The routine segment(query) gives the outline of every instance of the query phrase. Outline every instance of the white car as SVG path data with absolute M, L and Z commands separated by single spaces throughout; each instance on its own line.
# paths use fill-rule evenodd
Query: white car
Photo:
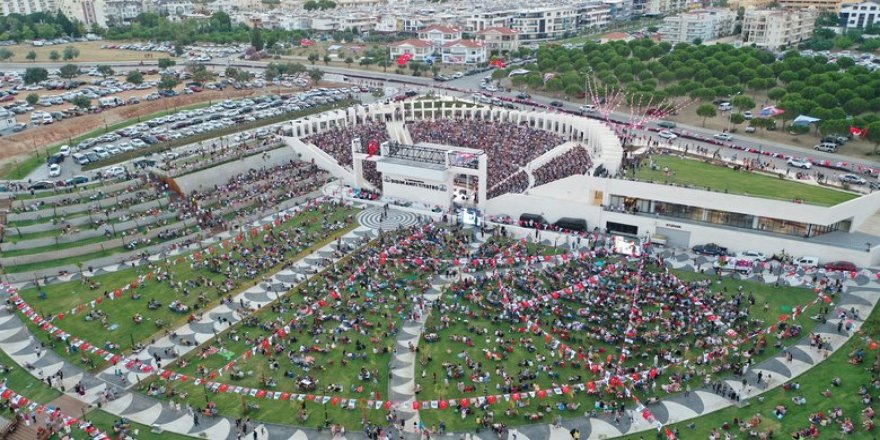
M 48 168 L 48 176 L 51 177 L 56 177 L 60 176 L 61 172 L 61 168 L 60 165 L 56 164 L 50 164 Z
M 715 139 L 723 141 L 730 141 L 734 138 L 728 133 L 718 133 L 713 136 Z
M 658 133 L 659 137 L 664 139 L 671 140 L 676 139 L 678 136 L 670 131 L 666 130 L 663 130 Z
M 126 172 L 125 168 L 121 166 L 115 166 L 104 170 L 103 174 L 105 178 L 115 178 L 125 176 Z
M 787 163 L 789 167 L 790 166 L 809 170 L 812 166 L 811 162 L 806 159 L 796 158 L 793 157 L 788 159 Z
M 66 157 L 67 155 L 68 157 L 71 153 L 71 150 L 69 145 L 62 145 L 59 151 L 59 153 Z
M 747 111 L 743 113 L 743 115 L 744 119 L 749 120 L 753 119 L 754 117 L 752 112 L 751 111 Z
M 737 258 L 744 260 L 766 262 L 768 259 L 765 254 L 755 251 L 744 251 L 737 254 Z

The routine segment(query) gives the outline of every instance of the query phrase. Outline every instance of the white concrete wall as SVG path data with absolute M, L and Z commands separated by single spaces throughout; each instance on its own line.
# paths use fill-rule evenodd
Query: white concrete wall
M 300 159 L 292 148 L 283 147 L 255 155 L 236 160 L 214 167 L 188 174 L 175 178 L 176 183 L 183 192 L 188 194 L 195 190 L 205 190 L 225 183 L 231 178 L 252 169 L 277 166 Z
M 327 153 L 312 144 L 306 144 L 298 138 L 292 137 L 281 137 L 285 144 L 293 151 L 299 154 L 302 161 L 314 162 L 318 167 L 327 171 L 348 185 L 355 185 L 355 179 L 352 171 L 340 165 Z

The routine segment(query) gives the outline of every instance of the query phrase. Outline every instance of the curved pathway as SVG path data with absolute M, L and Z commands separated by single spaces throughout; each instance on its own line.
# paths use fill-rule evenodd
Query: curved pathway
M 232 418 L 223 416 L 207 419 L 200 417 L 198 426 L 191 415 L 174 409 L 164 402 L 125 389 L 130 383 L 122 383 L 120 378 L 105 371 L 95 376 L 66 361 L 49 349 L 38 356 L 35 348 L 38 344 L 18 316 L 5 310 L 0 310 L 0 345 L 17 364 L 33 366 L 32 374 L 47 376 L 62 370 L 64 388 L 69 391 L 81 381 L 87 392 L 83 395 L 67 392 L 69 396 L 90 404 L 96 404 L 105 390 L 114 390 L 118 397 L 103 407 L 106 411 L 158 429 L 199 437 L 218 439 L 232 439 L 237 437 Z M 510 429 L 508 438 L 527 439 L 568 439 L 570 429 L 579 429 L 583 438 L 607 438 L 655 429 L 635 412 L 631 423 L 626 417 L 619 425 L 607 418 L 580 417 L 564 421 L 559 429 L 547 424 L 521 426 Z M 847 335 L 836 333 L 837 318 L 829 319 L 827 323 L 818 325 L 814 331 L 830 341 L 835 352 L 861 325 L 880 297 L 880 287 L 873 272 L 863 272 L 852 278 L 830 273 L 829 278 L 843 279 L 845 290 L 837 299 L 837 307 L 857 310 L 859 318 L 855 320 L 855 329 Z M 759 372 L 773 376 L 765 387 L 750 387 L 743 393 L 746 398 L 751 398 L 800 375 L 823 359 L 805 337 L 788 348 L 794 358 L 789 364 L 782 353 L 749 368 L 747 375 L 751 384 Z M 683 421 L 734 405 L 732 401 L 701 387 L 688 396 L 673 396 L 649 407 L 659 421 L 665 424 Z M 391 365 L 392 383 L 414 385 L 415 358 L 407 354 L 409 340 L 417 342 L 423 328 L 425 316 L 417 322 L 408 321 L 404 324 Z M 258 439 L 330 439 L 329 432 L 269 424 L 256 426 Z M 693 256 L 685 252 L 663 251 L 662 257 L 673 267 L 693 270 L 709 263 L 707 259 Z M 747 278 L 768 283 L 780 282 L 787 285 L 802 284 L 803 272 L 792 276 L 772 274 L 766 271 Z M 250 296 L 247 301 L 271 300 L 269 284 L 239 295 Z M 422 294 L 427 301 L 439 300 L 441 284 L 450 280 L 434 279 L 431 288 Z M 359 228 L 346 235 L 348 239 L 374 234 L 367 228 Z M 187 326 L 196 340 L 208 336 L 209 329 L 202 326 L 200 331 Z M 404 387 L 397 390 L 397 399 L 412 396 L 413 392 Z M 495 438 L 494 434 L 469 434 L 470 439 Z M 416 412 L 410 411 L 408 430 L 418 421 Z M 739 381 L 728 379 L 727 383 L 737 389 L 743 387 Z M 347 438 L 365 438 L 361 432 L 353 432 Z M 418 434 L 409 432 L 403 436 L 408 439 L 418 438 Z M 294 276 L 293 272 L 276 275 L 272 280 L 279 281 L 278 276 Z M 224 312 L 216 307 L 205 315 Z M 123 377 L 141 377 L 124 372 Z M 234 308 L 226 312 L 234 316 Z

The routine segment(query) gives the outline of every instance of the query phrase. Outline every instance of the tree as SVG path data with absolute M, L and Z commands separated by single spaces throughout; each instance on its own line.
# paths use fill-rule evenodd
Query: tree
M 104 78 L 114 75 L 115 73 L 114 69 L 109 65 L 101 65 L 97 67 L 97 69 L 98 73 Z
M 5 61 L 13 57 L 14 53 L 10 50 L 9 49 L 4 47 L 0 47 L 0 61 Z
M 71 60 L 80 56 L 80 50 L 73 46 L 66 46 L 63 51 L 63 59 L 66 60 Z
M 24 75 L 23 79 L 26 84 L 35 84 L 48 79 L 48 71 L 44 68 L 27 68 Z
M 880 147 L 880 121 L 871 123 L 867 127 L 868 131 L 867 138 L 870 141 L 874 143 L 874 154 L 877 154 L 878 150 Z
M 745 121 L 745 117 L 740 113 L 734 113 L 730 115 L 730 121 L 732 124 L 737 125 L 741 124 Z
M 325 54 L 323 57 L 323 63 L 328 66 L 331 61 L 332 60 L 330 55 L 328 54 L 330 53 L 325 53 Z M 312 64 L 314 64 L 313 62 Z
M 756 104 L 750 97 L 743 95 L 738 95 L 733 98 L 731 102 L 732 106 L 742 111 L 750 110 L 754 108 Z
M 847 120 L 835 119 L 837 120 L 824 120 L 820 122 L 818 128 L 819 132 L 823 135 L 843 135 L 848 133 L 850 124 Z
M 309 54 L 307 58 L 309 62 L 313 65 L 319 60 L 320 56 L 317 52 L 313 52 Z M 329 57 L 329 55 L 326 56 Z
M 32 50 L 28 52 L 26 56 L 26 59 L 32 62 L 36 60 L 37 58 L 37 53 L 34 51 Z
M 56 50 L 52 50 L 49 55 L 50 60 L 53 61 L 58 61 L 61 57 L 60 53 Z
M 159 59 L 158 60 L 158 67 L 163 70 L 175 65 L 177 61 L 167 58 L 161 58 Z
M 350 57 L 346 57 L 344 61 L 347 66 L 350 67 L 353 62 L 354 62 L 353 58 L 349 56 Z
M 845 111 L 852 115 L 858 115 L 864 112 L 868 109 L 869 104 L 866 100 L 860 97 L 855 97 L 846 102 L 843 107 Z
M 144 79 L 142 73 L 138 70 L 132 70 L 127 74 L 126 79 L 127 82 L 132 84 L 139 85 L 143 83 Z
M 208 70 L 205 65 L 194 62 L 187 65 L 187 70 L 192 76 L 192 80 L 196 82 L 203 83 L 211 80 L 214 76 L 213 72 Z
M 171 75 L 163 75 L 157 85 L 157 89 L 161 91 L 166 90 L 171 90 L 179 84 L 178 80 L 175 76 Z
M 36 104 L 39 100 L 40 99 L 38 94 L 36 93 L 31 93 L 26 96 L 26 100 L 28 104 L 32 106 Z
M 258 51 L 262 51 L 264 47 L 264 42 L 263 42 L 261 30 L 256 27 L 251 30 L 250 37 L 250 41 L 251 45 Z
M 303 4 L 303 8 L 307 11 L 312 11 L 318 9 L 318 2 L 315 0 L 308 0 Z
M 60 75 L 63 78 L 70 79 L 74 78 L 79 75 L 79 67 L 74 64 L 65 64 L 59 69 Z
M 318 84 L 321 79 L 323 78 L 324 72 L 319 69 L 313 68 L 309 70 L 308 69 L 308 74 L 311 80 L 316 84 Z
M 72 104 L 77 107 L 86 110 L 91 106 L 91 99 L 83 95 L 76 95 L 71 101 Z
M 702 104 L 697 108 L 696 113 L 699 116 L 703 118 L 702 126 L 705 127 L 705 122 L 708 117 L 716 117 L 717 113 L 715 106 L 711 104 Z

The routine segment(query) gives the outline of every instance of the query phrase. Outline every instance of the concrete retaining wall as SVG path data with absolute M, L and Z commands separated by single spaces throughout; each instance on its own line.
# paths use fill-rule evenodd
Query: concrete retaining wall
M 139 179 L 132 179 L 118 182 L 109 182 L 105 185 L 101 185 L 85 189 L 79 188 L 75 188 L 70 192 L 61 187 L 56 194 L 50 196 L 33 199 L 27 199 L 15 200 L 12 205 L 12 208 L 25 210 L 27 206 L 40 201 L 50 204 L 65 199 L 73 197 L 86 198 L 101 192 L 105 194 L 125 189 L 132 185 L 143 186 Z M 28 193 L 18 193 L 23 195 Z
M 162 208 L 169 205 L 170 201 L 166 196 L 162 198 L 134 205 L 125 210 L 119 210 L 115 212 L 111 212 L 109 218 L 114 219 L 118 218 L 128 213 L 140 213 L 148 211 L 154 208 Z M 50 221 L 16 228 L 11 226 L 7 230 L 7 237 L 11 236 L 14 237 L 19 231 L 24 234 L 58 229 L 58 226 Z M 69 219 L 65 219 L 65 223 L 75 226 L 85 225 L 91 222 L 88 215 L 74 217 Z
M 284 164 L 299 159 L 294 150 L 286 146 L 255 155 L 246 157 L 211 168 L 198 171 L 175 178 L 179 187 L 184 193 L 189 194 L 196 190 L 206 190 L 212 188 L 216 185 L 228 182 L 230 178 L 253 169 L 268 168 Z

